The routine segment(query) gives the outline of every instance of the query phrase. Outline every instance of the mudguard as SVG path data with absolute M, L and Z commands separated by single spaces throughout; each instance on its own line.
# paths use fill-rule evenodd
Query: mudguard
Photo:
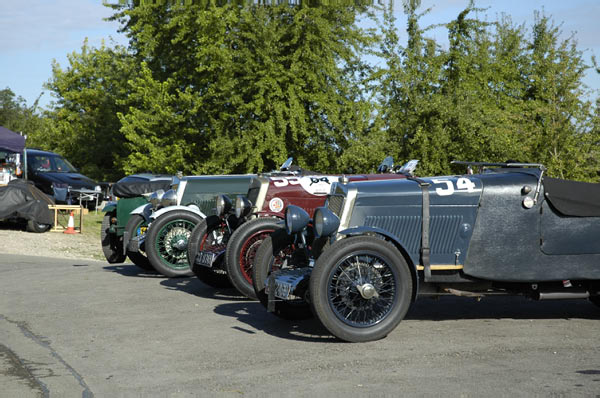
M 406 247 L 398 237 L 385 230 L 375 227 L 360 226 L 362 227 L 355 227 L 346 229 L 338 232 L 338 234 L 348 236 L 357 236 L 371 234 L 369 235 L 376 234 L 384 236 L 394 244 L 399 250 L 409 265 L 414 287 L 412 301 L 415 301 L 418 295 L 419 287 L 419 279 L 416 265 L 408 254 Z
M 110 201 L 102 208 L 102 212 L 106 213 L 116 211 L 117 207 L 117 202 L 115 201 Z
M 163 214 L 173 211 L 178 210 L 182 210 L 191 212 L 196 214 L 203 218 L 206 218 L 206 215 L 200 211 L 199 207 L 195 205 L 190 205 L 186 206 L 180 205 L 173 206 L 169 206 L 158 210 L 154 212 L 149 216 L 149 220 L 155 220 Z
M 142 205 L 133 210 L 130 214 L 132 215 L 137 214 L 142 215 L 146 221 L 146 222 L 150 222 L 150 217 L 152 213 L 152 205 L 149 203 Z

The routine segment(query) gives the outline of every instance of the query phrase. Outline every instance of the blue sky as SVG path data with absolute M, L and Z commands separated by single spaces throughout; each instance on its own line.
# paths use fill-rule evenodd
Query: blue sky
M 126 44 L 125 38 L 117 32 L 118 24 L 102 20 L 112 14 L 112 10 L 102 5 L 102 0 L 2 0 L 0 4 L 0 90 L 8 87 L 17 95 L 23 97 L 30 106 L 43 91 L 40 104 L 45 107 L 52 99 L 50 92 L 44 92 L 42 85 L 51 78 L 51 66 L 53 58 L 64 68 L 68 66 L 67 54 L 80 49 L 86 36 L 91 46 L 100 46 L 103 40 L 109 45 L 114 42 Z M 530 28 L 535 10 L 541 10 L 559 24 L 565 38 L 573 34 L 578 43 L 578 48 L 583 51 L 587 61 L 593 53 L 600 59 L 600 0 L 477 0 L 476 6 L 489 9 L 484 13 L 488 20 L 495 20 L 503 13 L 511 16 L 514 23 L 526 23 Z M 422 9 L 432 7 L 432 11 L 422 21 L 423 25 L 451 21 L 468 4 L 468 0 L 422 0 Z M 595 92 L 590 98 L 596 98 L 600 89 L 600 75 L 591 70 L 583 81 Z M 401 0 L 394 0 L 401 35 L 405 30 Z M 437 30 L 430 33 L 443 44 L 446 37 L 444 30 Z

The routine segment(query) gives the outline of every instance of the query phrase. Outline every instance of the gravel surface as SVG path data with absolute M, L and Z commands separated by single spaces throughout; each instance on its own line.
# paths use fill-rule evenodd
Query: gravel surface
M 0 241 L 5 243 L 0 248 L 0 253 L 39 256 L 57 258 L 73 258 L 105 260 L 101 247 L 100 238 L 95 234 L 66 234 L 59 232 L 31 233 L 18 229 L 13 225 L 5 223 L 0 223 Z

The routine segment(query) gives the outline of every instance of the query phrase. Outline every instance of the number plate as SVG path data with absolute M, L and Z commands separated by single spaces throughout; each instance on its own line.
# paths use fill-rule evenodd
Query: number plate
M 206 267 L 211 268 L 215 260 L 223 253 L 224 253 L 224 249 L 223 251 L 214 252 L 210 251 L 199 251 L 196 257 L 195 263 Z
M 274 296 L 281 299 L 286 299 L 289 297 L 292 285 L 288 283 L 282 282 L 276 280 L 275 283 Z

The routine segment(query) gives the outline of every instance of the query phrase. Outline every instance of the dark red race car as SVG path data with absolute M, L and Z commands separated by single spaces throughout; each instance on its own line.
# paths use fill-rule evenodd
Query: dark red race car
M 285 208 L 289 205 L 294 205 L 304 208 L 311 217 L 317 207 L 323 206 L 332 183 L 344 179 L 354 182 L 372 180 L 400 179 L 412 175 L 418 161 L 414 159 L 401 167 L 394 167 L 392 157 L 387 157 L 378 169 L 379 174 L 343 175 L 322 175 L 296 168 L 296 171 L 288 167 L 287 171 L 260 175 L 254 178 L 250 185 L 247 196 L 238 196 L 234 203 L 224 194 L 217 199 L 217 215 L 208 217 L 197 225 L 190 238 L 188 245 L 188 259 L 195 274 L 204 282 L 212 286 L 219 287 L 233 285 L 236 289 L 249 298 L 256 298 L 252 282 L 252 267 L 256 252 L 263 240 L 276 229 L 282 226 Z

